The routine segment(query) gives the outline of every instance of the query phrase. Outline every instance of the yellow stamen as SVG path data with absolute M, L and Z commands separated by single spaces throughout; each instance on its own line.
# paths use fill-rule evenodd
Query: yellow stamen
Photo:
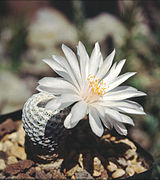
M 106 83 L 104 83 L 102 79 L 100 82 L 100 79 L 96 78 L 94 77 L 96 76 L 89 75 L 87 79 L 89 81 L 89 85 L 91 89 L 92 92 L 96 95 L 101 96 L 99 95 L 103 95 L 107 92 L 105 92 L 106 88 L 105 89 Z

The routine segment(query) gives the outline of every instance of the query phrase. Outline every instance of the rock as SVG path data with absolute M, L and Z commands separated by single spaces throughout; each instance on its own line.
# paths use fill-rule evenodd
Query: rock
M 137 155 L 135 150 L 133 149 L 128 149 L 125 154 L 125 158 L 128 159 L 135 158 L 133 157 Z
M 77 165 L 73 167 L 73 168 L 66 172 L 67 177 L 68 176 L 71 176 L 75 174 L 76 172 L 80 172 L 84 170 L 77 164 Z
M 0 124 L 0 139 L 5 135 L 10 133 L 16 130 L 16 124 L 12 121 L 14 120 L 8 119 L 6 121 Z
M 13 178 L 17 179 L 32 179 L 32 177 L 25 173 L 21 173 L 19 174 Z
M 98 157 L 94 157 L 94 163 L 93 161 L 94 165 L 94 169 L 96 170 L 100 170 L 101 162 Z
M 0 171 L 4 170 L 6 167 L 5 161 L 2 159 L 0 159 Z
M 28 169 L 34 165 L 34 162 L 30 160 L 22 160 L 24 161 L 20 161 L 16 163 L 8 165 L 4 171 L 5 174 L 11 176 L 16 175 L 21 172 L 22 172 L 22 173 L 27 171 Z
M 93 161 L 94 166 L 94 170 L 99 172 L 103 172 L 104 170 L 104 168 L 101 162 L 98 157 L 95 157 Z
M 105 134 L 107 135 L 103 135 L 102 138 L 102 139 L 106 139 L 107 137 L 107 139 L 111 137 L 111 135 L 109 134 Z
M 16 163 L 18 162 L 17 158 L 14 156 L 9 156 L 8 159 L 7 164 L 11 164 Z
M 131 166 L 137 174 L 141 173 L 146 171 L 147 169 L 143 167 L 140 163 L 138 163 L 136 164 Z
M 94 170 L 93 175 L 95 177 L 99 177 L 101 174 L 101 172 L 96 170 Z
M 3 144 L 4 143 L 0 142 L 0 151 L 3 151 Z
M 81 154 L 80 153 L 78 161 L 80 165 L 82 168 L 83 169 L 84 169 L 83 162 L 83 155 Z
M 119 164 L 123 166 L 127 166 L 127 162 L 126 161 L 124 158 L 120 157 L 117 161 Z
M 40 164 L 39 167 L 45 170 L 46 169 L 59 169 L 60 168 L 63 161 L 63 159 L 57 159 L 56 161 L 48 164 Z
M 130 146 L 130 147 L 136 151 L 137 149 L 137 148 L 133 142 L 126 138 L 127 139 L 121 139 L 114 142 L 117 143 L 121 143 L 121 142 L 126 144 Z
M 13 146 L 13 143 L 11 141 L 7 140 L 3 143 L 3 149 L 2 150 L 7 153 L 9 154 Z
M 28 175 L 31 176 L 35 176 L 36 172 L 36 171 L 35 167 L 31 167 L 27 172 Z
M 135 173 L 134 169 L 133 169 L 129 166 L 125 169 L 126 171 L 129 176 L 133 176 Z
M 8 139 L 12 141 L 13 143 L 16 142 L 17 142 L 17 132 L 13 132 L 15 133 L 12 133 L 8 135 Z
M 126 172 L 122 169 L 117 169 L 112 175 L 113 178 L 117 178 L 122 177 L 125 173 Z
M 84 169 L 80 172 L 76 172 L 75 175 L 75 179 L 93 179 L 93 178 L 89 172 Z
M 110 141 L 115 141 L 116 139 L 116 137 L 112 136 L 110 139 Z
M 21 124 L 17 132 L 17 140 L 18 144 L 22 146 L 23 148 L 25 141 L 25 132 L 23 128 L 22 124 Z
M 101 174 L 100 179 L 104 179 L 102 180 L 107 179 L 108 179 L 108 174 L 106 170 L 104 170 Z
M 16 157 L 22 160 L 26 160 L 27 155 L 26 154 L 24 148 L 21 147 L 17 145 L 15 145 L 11 148 L 10 155 L 11 155 Z
M 46 179 L 46 174 L 42 171 L 36 171 L 36 174 L 35 178 L 38 179 Z
M 41 171 L 41 168 L 37 166 L 36 168 L 35 166 L 36 171 Z
M 111 172 L 115 171 L 116 169 L 117 171 L 117 165 L 110 161 L 109 162 L 109 166 L 108 164 L 107 169 Z

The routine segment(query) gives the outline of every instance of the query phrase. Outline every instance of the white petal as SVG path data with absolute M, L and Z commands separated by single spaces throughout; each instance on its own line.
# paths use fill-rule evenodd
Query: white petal
M 75 102 L 78 101 L 82 100 L 81 99 L 81 97 L 75 94 L 63 94 L 58 98 L 60 98 L 61 104 L 60 109 L 63 109 L 69 106 Z
M 73 83 L 73 82 L 67 71 L 57 62 L 52 59 L 43 59 L 43 61 L 51 67 L 55 72 L 66 80 L 72 83 Z
M 95 109 L 96 108 L 94 108 L 90 106 L 89 109 L 89 122 L 92 130 L 97 136 L 101 137 L 104 131 L 104 130 L 99 117 Z
M 135 125 L 132 119 L 128 116 L 120 113 L 121 117 L 123 123 L 129 124 L 133 126 Z
M 102 120 L 103 123 L 106 128 L 111 129 L 113 127 L 111 118 L 108 116 L 106 116 L 105 112 L 104 107 L 97 104 L 95 104 L 95 107 L 97 110 L 101 120 Z
M 52 56 L 55 61 L 60 64 L 61 64 L 61 66 L 65 69 L 69 76 L 73 85 L 79 90 L 80 90 L 80 88 L 76 78 L 75 79 L 75 75 L 68 62 L 64 57 L 54 55 Z M 70 80 L 69 81 L 70 83 Z
M 70 113 L 66 118 L 64 122 L 64 125 L 67 129 L 72 128 L 77 125 L 79 121 L 85 117 L 87 110 L 87 104 L 83 101 L 79 101 L 81 102 L 76 103 L 72 108 Z
M 64 123 L 64 127 L 68 129 L 72 128 L 71 123 L 70 125 L 70 120 L 72 116 L 72 114 L 70 112 L 69 115 L 65 118 Z
M 103 106 L 110 107 L 115 110 L 121 112 L 134 114 L 145 115 L 145 113 L 143 107 L 139 104 L 135 102 L 127 100 L 122 100 L 124 101 L 105 101 L 102 103 L 103 102 L 99 103 Z
M 98 42 L 95 44 L 95 47 L 92 52 L 89 62 L 89 68 L 88 66 L 89 70 L 89 74 L 94 75 L 96 75 L 97 71 L 98 71 L 99 65 L 101 61 L 102 56 L 101 55 L 100 48 Z
M 77 91 L 75 87 L 70 83 L 66 81 L 61 78 L 45 77 L 46 78 L 42 78 L 38 83 L 40 84 L 37 88 L 37 90 L 42 91 L 44 91 L 52 93 L 55 95 L 63 93 L 77 93 Z
M 62 45 L 62 49 L 69 63 L 72 70 L 73 71 L 78 83 L 79 83 L 79 84 L 81 88 L 82 83 L 82 79 L 80 73 L 80 69 L 77 58 L 73 51 L 69 48 L 63 44 Z
M 112 64 L 115 54 L 115 50 L 113 50 L 113 52 L 108 56 L 107 57 L 102 65 L 98 71 L 97 76 L 96 77 L 100 79 L 102 79 L 106 74 L 110 68 Z
M 61 71 L 65 71 L 65 70 L 60 64 L 56 62 L 52 59 L 43 59 L 43 61 L 47 64 L 55 71 L 56 70 Z
M 105 107 L 105 113 L 108 117 L 109 116 L 115 120 L 118 121 L 122 122 L 122 120 L 119 112 L 114 110 L 107 107 Z
M 131 88 L 127 88 L 122 90 L 117 90 L 116 92 L 116 89 L 115 91 L 116 87 L 112 93 L 112 91 L 107 92 L 104 97 L 104 100 L 110 100 L 114 101 L 115 100 L 117 101 L 126 99 L 134 97 L 145 96 L 146 94 L 144 92 L 138 91 L 134 89 L 135 90 L 127 90 Z
M 105 112 L 107 116 L 108 116 L 117 122 L 114 123 L 120 122 L 123 123 L 131 124 L 129 125 L 134 125 L 133 120 L 129 117 L 123 114 L 122 114 L 115 110 L 109 108 L 105 108 Z
M 122 75 L 121 75 L 114 80 L 111 84 L 108 85 L 110 86 L 106 89 L 106 93 L 107 92 L 113 89 L 121 84 L 125 81 L 132 76 L 136 74 L 136 72 L 129 72 L 127 73 L 126 73 Z
M 124 59 L 125 60 L 121 60 L 118 64 L 116 63 L 113 65 L 109 72 L 106 76 L 104 80 L 107 84 L 109 84 L 114 81 L 114 80 L 120 73 L 124 65 L 126 60 Z
M 126 136 L 127 134 L 127 130 L 123 124 L 121 123 L 116 123 L 115 122 L 114 127 L 119 134 L 124 135 Z
M 88 75 L 88 69 L 89 57 L 83 44 L 81 44 L 83 43 L 79 41 L 77 49 L 77 53 L 79 57 L 80 65 L 81 74 L 83 82 L 85 79 L 86 81 L 86 79 Z
M 55 98 L 51 100 L 46 104 L 45 108 L 50 110 L 54 111 L 58 109 L 60 107 L 61 103 L 57 98 Z

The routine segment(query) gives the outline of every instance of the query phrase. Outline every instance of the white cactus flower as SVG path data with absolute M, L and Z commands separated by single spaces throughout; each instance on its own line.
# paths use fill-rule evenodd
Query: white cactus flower
M 64 121 L 64 125 L 67 129 L 75 127 L 81 119 L 88 115 L 89 119 L 89 123 L 92 130 L 97 136 L 101 137 L 104 131 L 104 126 L 109 129 L 114 127 L 118 133 L 122 135 L 126 135 L 127 131 L 123 123 L 134 125 L 133 120 L 128 116 L 122 113 L 126 113 L 139 114 L 144 115 L 145 113 L 142 106 L 135 102 L 127 99 L 134 97 L 142 96 L 147 95 L 143 92 L 139 91 L 133 87 L 127 86 L 118 86 L 135 74 L 135 72 L 128 72 L 124 74 L 120 75 L 121 70 L 125 63 L 125 60 L 122 60 L 118 63 L 114 63 L 112 67 L 112 64 L 115 53 L 115 49 L 104 61 L 102 55 L 100 51 L 99 43 L 96 43 L 91 55 L 91 57 L 89 57 L 83 44 L 80 41 L 77 47 L 77 57 L 71 49 L 64 45 L 62 45 L 62 49 L 66 57 L 66 60 L 64 57 L 53 55 L 53 59 L 44 59 L 43 61 L 49 65 L 60 77 L 45 77 L 40 80 L 38 85 L 37 90 L 51 93 L 56 97 L 47 103 L 46 108 L 52 110 L 52 112 L 57 112 L 57 109 L 61 110 L 73 104 L 72 108 L 70 112 Z

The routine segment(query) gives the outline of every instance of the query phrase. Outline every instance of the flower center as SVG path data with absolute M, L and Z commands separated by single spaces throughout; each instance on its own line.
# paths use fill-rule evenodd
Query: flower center
M 90 88 L 92 92 L 92 94 L 93 92 L 95 96 L 96 95 L 100 96 L 105 94 L 106 92 L 105 93 L 106 87 L 105 89 L 106 83 L 104 83 L 102 79 L 100 82 L 100 79 L 96 78 L 94 77 L 96 76 L 89 75 L 87 79 L 89 83 Z

